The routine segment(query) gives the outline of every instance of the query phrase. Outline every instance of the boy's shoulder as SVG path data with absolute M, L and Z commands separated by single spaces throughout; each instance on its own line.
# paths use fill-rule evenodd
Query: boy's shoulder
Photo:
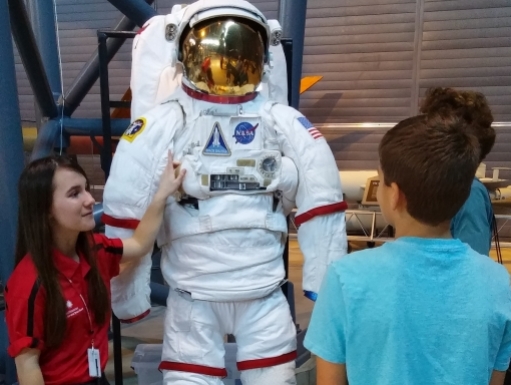
M 426 247 L 420 250 L 412 247 L 420 245 L 414 245 L 403 240 L 395 240 L 376 247 L 354 252 L 332 263 L 332 267 L 342 280 L 354 278 L 358 281 L 361 279 L 370 281 L 376 279 L 384 279 L 390 273 L 403 268 L 409 268 L 415 262 L 420 263 L 416 255 L 410 255 L 415 251 L 423 257 L 426 256 L 432 260 L 437 260 L 434 266 L 440 266 L 444 264 L 447 258 L 452 259 L 457 259 L 464 262 L 456 265 L 465 267 L 472 266 L 467 270 L 476 272 L 479 278 L 488 280 L 490 285 L 501 286 L 509 287 L 510 277 L 506 268 L 489 257 L 485 255 L 480 254 L 458 240 L 455 240 L 454 247 L 445 249 L 441 245 L 439 250 L 434 247 Z
M 481 254 L 469 248 L 469 254 L 473 260 L 477 270 L 486 273 L 491 281 L 497 284 L 503 281 L 508 285 L 510 281 L 510 276 L 505 266 L 496 262 L 490 257 L 486 255 Z
M 361 277 L 367 277 L 368 275 L 377 274 L 380 270 L 381 267 L 395 263 L 392 257 L 394 247 L 392 247 L 391 243 L 385 243 L 380 246 L 353 252 L 332 263 L 332 267 L 337 274 L 346 277 L 352 276 Z

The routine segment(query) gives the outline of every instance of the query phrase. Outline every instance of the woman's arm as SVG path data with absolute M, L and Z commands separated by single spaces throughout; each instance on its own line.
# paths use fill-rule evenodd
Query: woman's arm
M 19 385 L 44 385 L 44 381 L 41 370 L 39 364 L 39 360 L 40 350 L 35 349 L 24 348 L 18 356 L 15 357 L 15 361 L 19 383 Z
M 174 167 L 179 164 L 174 164 L 172 155 L 169 150 L 168 163 L 160 180 L 160 184 L 158 189 L 154 196 L 152 201 L 137 227 L 132 237 L 127 239 L 123 239 L 123 254 L 121 262 L 125 262 L 134 258 L 139 258 L 147 254 L 153 247 L 157 234 L 162 222 L 164 210 L 167 198 L 178 190 L 183 180 L 186 171 L 182 169 L 176 177 Z

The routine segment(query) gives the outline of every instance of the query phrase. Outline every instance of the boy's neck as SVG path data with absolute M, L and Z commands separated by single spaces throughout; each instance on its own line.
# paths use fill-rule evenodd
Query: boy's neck
M 394 224 L 395 230 L 395 238 L 406 237 L 431 238 L 448 239 L 452 238 L 450 230 L 450 221 L 445 222 L 437 226 L 433 226 L 421 223 L 411 217 L 406 217 L 408 218 L 403 218 Z

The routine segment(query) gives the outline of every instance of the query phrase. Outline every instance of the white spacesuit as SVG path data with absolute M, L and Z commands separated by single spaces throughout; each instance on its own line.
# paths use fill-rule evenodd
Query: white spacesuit
M 272 61 L 282 53 L 278 23 L 266 20 L 259 10 L 243 0 L 201 0 L 184 8 L 174 7 L 172 14 L 151 19 L 135 42 L 132 79 L 134 120 L 119 142 L 104 193 L 104 218 L 109 236 L 127 237 L 143 214 L 155 191 L 170 150 L 187 171 L 182 190 L 167 202 L 158 242 L 162 250 L 161 272 L 171 289 L 168 297 L 162 363 L 165 384 L 182 385 L 186 384 L 219 385 L 226 374 L 223 343 L 225 334 L 234 334 L 238 346 L 237 359 L 243 385 L 294 384 L 294 360 L 296 356 L 296 332 L 287 302 L 280 288 L 286 276 L 282 256 L 288 231 L 286 217 L 295 206 L 300 246 L 305 258 L 303 287 L 308 297 L 314 299 L 328 264 L 346 254 L 345 209 L 336 163 L 322 134 L 298 111 L 281 103 L 285 81 Z M 124 266 L 121 275 L 112 281 L 113 312 L 122 320 L 130 322 L 143 318 L 150 310 L 149 285 L 151 259 L 148 254 L 140 263 Z

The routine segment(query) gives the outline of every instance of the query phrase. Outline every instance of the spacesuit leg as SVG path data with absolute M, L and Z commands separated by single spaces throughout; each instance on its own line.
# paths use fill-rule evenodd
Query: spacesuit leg
M 296 341 L 296 328 L 292 320 L 289 305 L 280 287 L 275 292 L 264 298 L 238 304 L 243 309 L 237 308 L 237 314 L 235 330 L 235 335 L 238 347 L 238 368 L 241 372 L 241 378 L 243 385 L 296 385 L 295 377 Z
M 164 376 L 163 385 L 224 385 L 221 378 L 217 377 L 202 375 L 194 373 L 187 372 L 171 371 L 163 370 Z
M 295 370 L 295 360 L 284 364 L 264 368 L 242 371 L 240 376 L 243 385 L 263 385 L 268 384 L 291 385 L 296 385 Z
M 223 332 L 210 302 L 192 300 L 175 291 L 171 290 L 167 302 L 167 310 L 165 318 L 162 360 L 160 367 L 164 375 L 163 385 L 223 385 L 222 378 L 227 375 L 224 360 Z

